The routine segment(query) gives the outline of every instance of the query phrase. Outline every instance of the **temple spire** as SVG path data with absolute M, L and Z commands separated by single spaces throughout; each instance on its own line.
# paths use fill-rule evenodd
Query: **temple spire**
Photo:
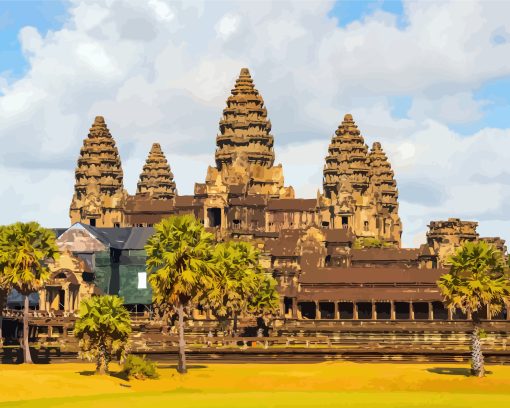
M 137 185 L 137 191 L 136 195 L 146 195 L 153 199 L 166 200 L 174 198 L 177 194 L 176 187 L 170 167 L 164 154 L 161 149 L 160 144 L 154 143 L 152 146 Z
M 227 100 L 227 105 L 223 112 L 223 116 L 219 124 L 220 134 L 216 137 L 217 147 L 215 157 L 217 167 L 220 171 L 223 167 L 230 167 L 234 162 L 236 157 L 240 155 L 246 155 L 248 165 L 255 164 L 268 168 L 272 167 L 275 159 L 273 147 L 274 140 L 271 134 L 271 124 L 267 117 L 267 113 L 262 96 L 255 87 L 248 68 L 242 68 L 230 95 Z
M 351 184 L 354 189 L 362 192 L 366 190 L 370 183 L 370 171 L 368 155 L 368 148 L 351 114 L 346 114 L 342 122 L 338 127 L 333 137 L 328 149 L 328 155 L 326 158 L 326 164 L 324 168 L 324 178 L 323 185 L 326 196 L 330 197 L 332 192 L 337 190 L 338 183 L 343 175 L 347 176 Z
M 83 143 L 77 163 L 77 167 L 75 171 L 75 190 L 70 210 L 70 216 L 73 223 L 78 221 L 85 222 L 98 226 L 113 226 L 122 223 L 122 204 L 127 194 L 123 187 L 123 172 L 120 157 L 114 140 L 102 116 L 96 116 L 87 136 Z
M 396 181 L 394 178 L 394 173 L 386 155 L 383 150 L 379 142 L 374 142 L 369 155 L 370 164 L 372 169 L 372 176 L 371 180 L 375 188 L 379 190 L 379 198 L 383 207 L 393 208 L 398 207 L 398 193 Z

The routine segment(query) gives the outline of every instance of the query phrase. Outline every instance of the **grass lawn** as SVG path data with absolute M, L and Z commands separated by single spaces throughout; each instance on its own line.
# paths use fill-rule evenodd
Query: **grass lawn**
M 467 365 L 375 364 L 340 362 L 326 362 L 314 364 L 225 364 L 191 365 L 188 374 L 183 376 L 177 374 L 174 367 L 164 365 L 160 369 L 161 379 L 143 381 L 133 380 L 129 382 L 117 377 L 93 375 L 93 364 L 13 365 L 2 365 L 0 369 L 0 407 L 107 407 L 152 408 L 161 407 L 257 407 L 432 407 L 501 407 L 510 406 L 510 366 L 488 366 L 489 375 L 481 379 L 469 377 Z M 112 369 L 119 370 L 118 366 L 112 364 Z

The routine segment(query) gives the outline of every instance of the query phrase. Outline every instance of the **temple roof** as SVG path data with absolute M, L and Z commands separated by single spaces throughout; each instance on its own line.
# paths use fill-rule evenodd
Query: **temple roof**
M 398 193 L 396 181 L 394 178 L 394 173 L 386 155 L 383 150 L 379 142 L 375 142 L 373 145 L 369 155 L 370 164 L 372 169 L 372 175 L 371 180 L 373 184 L 380 192 L 380 196 L 379 198 L 383 206 L 388 207 L 394 207 L 398 206 Z

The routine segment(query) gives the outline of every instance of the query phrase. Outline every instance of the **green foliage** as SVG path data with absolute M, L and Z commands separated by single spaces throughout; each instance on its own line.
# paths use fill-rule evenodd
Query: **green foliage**
M 447 306 L 452 310 L 459 309 L 466 313 L 472 313 L 475 319 L 479 310 L 488 306 L 489 314 L 493 316 L 501 311 L 506 301 L 510 301 L 510 283 L 504 259 L 502 253 L 493 246 L 483 241 L 465 242 L 453 255 L 448 258 L 447 263 L 450 267 L 450 272 L 439 279 L 438 284 Z
M 487 308 L 489 315 L 493 316 L 501 311 L 506 302 L 510 301 L 510 283 L 503 255 L 498 249 L 484 241 L 477 241 L 473 242 L 465 242 L 453 255 L 448 258 L 447 263 L 450 267 L 450 272 L 442 276 L 437 283 L 444 298 L 444 302 L 450 310 L 460 309 L 465 313 L 470 313 L 473 319 L 474 327 L 471 337 L 471 360 L 472 374 L 480 377 L 484 376 L 485 371 L 481 340 L 485 335 L 479 326 L 479 311 L 483 308 Z
M 106 295 L 105 296 L 95 297 L 83 300 L 80 305 L 79 316 L 74 329 L 74 334 L 80 341 L 81 355 L 86 358 L 91 359 L 96 359 L 97 367 L 96 365 L 97 372 L 101 373 L 108 372 L 108 365 L 111 359 L 114 354 L 122 355 L 126 350 L 128 339 L 131 332 L 131 320 L 128 312 L 123 305 L 123 299 L 116 296 Z
M 56 245 L 54 233 L 50 230 L 41 227 L 38 223 L 34 222 L 23 223 L 19 222 L 7 226 L 3 226 L 0 230 L 0 270 L 1 274 L 0 285 L 6 290 L 13 288 L 22 294 L 27 295 L 38 290 L 49 277 L 49 272 L 47 263 L 58 258 L 58 248 Z
M 251 243 L 232 241 L 218 244 L 213 251 L 213 267 L 210 274 L 206 278 L 206 287 L 201 302 L 205 307 L 210 309 L 219 320 L 233 317 L 241 313 L 248 313 L 256 315 L 275 313 L 279 306 L 279 299 L 276 289 L 276 282 L 271 277 L 266 276 L 259 263 L 259 252 Z
M 213 235 L 205 231 L 203 225 L 191 215 L 172 217 L 164 219 L 154 226 L 155 232 L 149 239 L 145 248 L 147 255 L 146 265 L 149 272 L 149 281 L 153 290 L 153 299 L 156 304 L 163 306 L 167 305 L 175 307 L 179 304 L 186 305 L 197 297 L 204 285 L 204 277 L 211 267 L 210 261 L 213 242 Z
M 355 249 L 372 248 L 387 248 L 392 247 L 392 244 L 384 241 L 382 241 L 376 238 L 368 238 L 370 237 L 364 238 L 360 237 L 355 240 L 353 244 L 353 248 Z
M 145 355 L 141 357 L 134 355 L 129 355 L 126 359 L 123 366 L 123 371 L 128 378 L 143 379 L 155 379 L 160 378 L 156 367 L 156 363 L 147 360 Z

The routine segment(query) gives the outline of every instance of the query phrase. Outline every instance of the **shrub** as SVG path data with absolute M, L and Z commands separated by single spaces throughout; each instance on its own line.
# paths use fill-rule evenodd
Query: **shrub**
M 126 359 L 124 364 L 123 371 L 128 378 L 142 379 L 155 379 L 159 378 L 155 363 L 145 359 L 145 355 L 141 357 L 134 355 L 129 355 Z

